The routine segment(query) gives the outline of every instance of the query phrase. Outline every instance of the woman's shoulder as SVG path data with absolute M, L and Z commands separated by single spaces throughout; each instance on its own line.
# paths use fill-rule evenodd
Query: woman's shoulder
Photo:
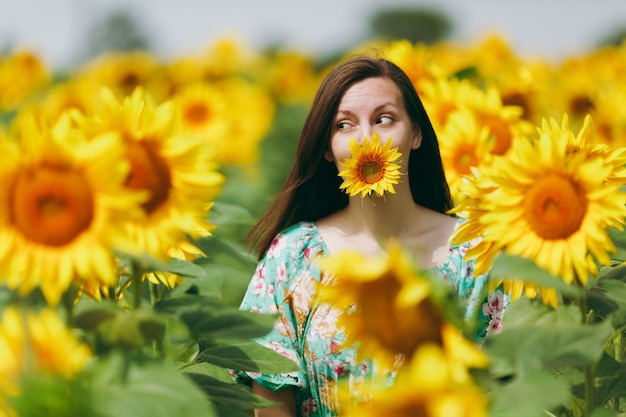
M 266 256 L 270 258 L 275 258 L 285 254 L 297 257 L 303 255 L 308 258 L 311 252 L 317 253 L 323 249 L 321 237 L 314 223 L 306 221 L 302 221 L 287 227 L 275 236 L 267 251 Z

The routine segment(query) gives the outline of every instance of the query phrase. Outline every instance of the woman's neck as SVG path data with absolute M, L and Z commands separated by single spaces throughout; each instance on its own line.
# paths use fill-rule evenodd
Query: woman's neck
M 373 196 L 362 199 L 358 197 L 352 197 L 344 212 L 347 225 L 357 231 L 369 232 L 374 237 L 381 239 L 385 239 L 393 237 L 399 237 L 409 229 L 414 227 L 417 218 L 415 214 L 419 210 L 419 206 L 414 203 L 410 194 L 388 194 L 382 197 Z

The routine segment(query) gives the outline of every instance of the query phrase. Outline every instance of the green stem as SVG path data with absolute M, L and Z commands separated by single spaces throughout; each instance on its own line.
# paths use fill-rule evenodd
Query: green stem
M 594 371 L 594 364 L 589 364 L 584 367 L 585 394 L 583 415 L 586 417 L 590 417 L 593 411 L 596 407 L 596 393 Z M 579 308 L 581 312 L 583 326 L 587 324 L 592 316 L 592 311 L 587 311 L 586 300 L 586 296 L 583 290 L 579 299 Z
M 150 283 L 150 290 L 152 306 L 153 305 L 160 300 L 159 290 L 159 286 L 158 284 Z
M 142 292 L 142 285 L 143 269 L 138 261 L 132 261 L 132 276 L 131 276 L 134 299 L 133 302 L 133 307 L 135 310 L 140 308 L 141 304 Z
M 585 416 L 587 417 L 591 416 L 592 412 L 596 407 L 596 398 L 595 381 L 593 369 L 593 365 L 588 365 L 584 367 L 585 383 Z
M 616 363 L 621 363 L 623 358 L 623 332 L 620 327 L 614 337 L 614 355 Z M 620 396 L 614 398 L 614 410 L 619 412 L 620 406 Z
M 73 318 L 74 307 L 74 303 L 77 292 L 74 286 L 72 284 L 62 296 L 62 303 L 65 314 L 66 326 L 72 326 Z

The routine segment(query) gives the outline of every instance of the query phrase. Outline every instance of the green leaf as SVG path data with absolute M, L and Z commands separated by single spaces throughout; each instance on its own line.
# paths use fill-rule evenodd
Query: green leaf
M 163 269 L 160 270 L 160 272 L 166 272 L 174 274 L 180 275 L 186 278 L 202 278 L 206 276 L 206 271 L 195 263 L 179 259 L 173 258 L 167 264 L 163 265 Z
M 620 327 L 626 324 L 626 282 L 614 279 L 601 279 L 596 284 L 589 292 L 588 306 L 605 317 L 609 316 L 611 321 L 615 327 Z
M 615 378 L 606 379 L 601 381 L 600 385 L 596 390 L 599 403 L 603 404 L 613 398 L 626 397 L 626 373 L 622 373 Z
M 179 287 L 177 287 L 172 293 L 172 298 L 168 298 L 157 302 L 154 305 L 155 310 L 166 313 L 175 313 L 181 311 L 187 311 L 201 308 L 210 309 L 214 309 L 217 311 L 226 310 L 233 310 L 232 306 L 225 305 L 223 301 L 216 296 L 203 294 L 204 295 L 181 294 L 176 291 Z
M 249 409 L 265 407 L 274 403 L 253 394 L 249 387 L 241 384 L 233 383 L 226 383 L 207 375 L 201 374 L 187 374 L 208 396 L 214 403 L 241 409 Z
M 97 310 L 91 310 L 89 313 L 85 312 L 80 318 L 78 327 L 91 331 L 97 334 L 100 340 L 109 346 L 116 346 L 126 349 L 137 348 L 143 346 L 150 340 L 161 338 L 165 335 L 166 325 L 164 318 L 158 316 L 151 310 L 141 310 L 129 311 L 119 310 L 111 316 L 96 316 Z M 90 324 L 94 327 L 85 327 Z
M 575 296 L 580 293 L 580 289 L 572 285 L 568 285 L 561 279 L 553 275 L 544 269 L 539 267 L 535 262 L 529 259 L 503 253 L 496 258 L 490 271 L 491 277 L 497 279 L 517 279 L 537 285 L 544 288 L 553 288 L 564 295 Z
M 209 312 L 201 310 L 182 312 L 180 317 L 188 327 L 192 335 L 198 339 L 208 339 L 233 338 L 252 339 L 264 336 L 272 329 L 276 319 L 275 315 L 253 313 L 253 312 L 235 310 L 228 312 Z
M 221 201 L 215 201 L 211 208 L 210 221 L 217 226 L 229 224 L 242 224 L 247 226 L 253 224 L 255 220 L 249 210 L 240 205 L 228 203 Z
M 492 400 L 489 407 L 489 417 L 546 417 L 544 410 L 549 410 L 567 401 L 569 394 L 568 386 L 547 371 L 539 371 L 520 376 L 509 383 L 494 387 L 490 395 Z
M 616 411 L 611 409 L 605 408 L 597 408 L 592 412 L 590 417 L 617 417 L 618 415 Z
M 251 371 L 271 374 L 276 373 L 284 373 L 302 371 L 296 363 L 280 354 L 253 341 L 234 344 L 211 346 L 203 351 L 198 355 L 198 359 L 210 363 L 226 368 L 243 371 Z
M 193 362 L 179 369 L 189 374 L 201 374 L 213 377 L 222 381 L 232 383 L 233 381 L 233 377 L 227 368 L 222 367 L 218 366 L 205 362 Z M 194 360 L 197 360 L 197 353 L 194 357 Z
M 595 324 L 583 324 L 580 313 L 575 306 L 564 306 L 556 310 L 546 310 L 545 306 L 538 306 L 539 303 L 523 299 L 512 302 L 511 309 L 506 313 L 502 332 L 486 339 L 485 350 L 493 362 L 493 367 L 500 372 L 512 372 L 520 374 L 551 367 L 581 367 L 599 360 L 602 354 L 604 345 L 613 333 L 610 324 L 606 322 Z
M 101 417 L 160 417 L 183 416 L 198 416 L 213 417 L 217 415 L 202 390 L 188 377 L 165 363 L 155 363 L 151 362 L 139 364 L 135 363 L 124 365 L 127 359 L 118 354 L 100 362 L 93 371 L 94 379 L 94 405 L 101 413 Z
M 102 323 L 113 319 L 119 313 L 119 307 L 113 303 L 105 301 L 97 304 L 90 304 L 82 303 L 80 304 L 74 317 L 73 323 L 75 327 L 85 330 L 94 330 Z

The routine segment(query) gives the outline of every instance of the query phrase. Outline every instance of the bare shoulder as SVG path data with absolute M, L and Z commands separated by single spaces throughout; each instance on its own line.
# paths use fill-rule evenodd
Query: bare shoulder
M 419 207 L 419 220 L 417 234 L 423 234 L 431 236 L 435 235 L 447 240 L 453 233 L 457 225 L 458 218 L 423 207 Z

